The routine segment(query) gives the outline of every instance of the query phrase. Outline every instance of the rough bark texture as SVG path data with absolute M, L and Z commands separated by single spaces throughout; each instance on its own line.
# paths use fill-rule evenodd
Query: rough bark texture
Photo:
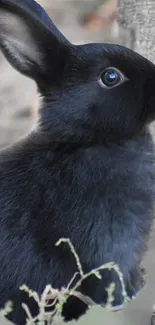
M 130 30 L 130 39 L 124 41 L 123 43 L 138 52 L 152 61 L 155 62 L 155 0 L 118 0 L 118 10 L 117 17 L 119 24 L 125 28 Z
M 155 0 L 118 0 L 118 6 L 117 19 L 119 24 L 130 31 L 130 40 L 122 40 L 122 42 L 125 45 L 130 47 L 150 60 L 155 63 Z M 155 325 L 155 305 L 154 308 L 151 320 L 151 325 Z M 155 123 L 153 123 L 152 128 L 152 132 L 155 140 Z

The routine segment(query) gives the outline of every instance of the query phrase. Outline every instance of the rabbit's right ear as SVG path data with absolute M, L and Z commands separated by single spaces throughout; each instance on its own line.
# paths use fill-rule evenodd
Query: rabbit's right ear
M 55 26 L 44 10 L 33 0 L 0 0 L 0 47 L 5 56 L 14 68 L 37 81 L 38 78 L 47 73 L 51 73 L 49 65 L 55 67 L 60 64 L 63 57 L 64 48 L 68 47 L 69 42 L 66 39 Z

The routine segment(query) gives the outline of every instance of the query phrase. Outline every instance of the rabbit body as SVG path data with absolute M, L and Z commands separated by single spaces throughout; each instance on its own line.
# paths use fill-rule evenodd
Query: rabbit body
M 37 314 L 37 305 L 18 289 L 24 284 L 41 294 L 47 284 L 59 289 L 63 286 L 67 286 L 77 269 L 75 261 L 67 245 L 54 246 L 61 237 L 70 239 L 78 254 L 85 273 L 108 262 L 116 262 L 123 274 L 127 293 L 131 299 L 138 289 L 140 277 L 140 264 L 145 251 L 153 219 L 153 206 L 155 190 L 154 183 L 154 144 L 147 124 L 154 120 L 155 104 L 155 93 L 154 88 L 155 66 L 139 55 L 125 48 L 112 44 L 92 44 L 77 46 L 70 44 L 60 33 L 46 15 L 39 15 L 40 7 L 34 14 L 30 5 L 36 2 L 29 0 L 19 2 L 15 0 L 0 0 L 0 46 L 4 54 L 11 64 L 22 73 L 34 79 L 37 83 L 42 99 L 37 128 L 26 137 L 11 147 L 0 152 L 0 258 L 0 304 L 2 308 L 6 301 L 13 300 L 15 310 L 7 317 L 18 325 L 24 325 L 26 316 L 21 304 L 24 300 L 28 304 L 33 315 Z M 122 304 L 123 300 L 120 281 L 115 271 L 103 271 L 101 280 L 93 276 L 84 281 L 80 289 L 82 293 L 90 297 L 97 303 L 102 304 L 106 303 L 107 295 L 106 288 L 112 281 L 116 284 L 114 305 Z M 77 299 L 70 298 L 63 311 L 63 315 L 66 320 L 77 318 L 86 311 L 87 306 Z M 106 86 L 102 80 L 108 81 L 106 73 L 108 67 L 115 67 L 110 78 L 115 74 L 121 78 L 115 87 Z
M 85 273 L 107 262 L 114 262 L 118 264 L 124 276 L 127 291 L 130 297 L 136 292 L 138 279 L 139 266 L 150 228 L 152 219 L 152 204 L 154 184 L 154 170 L 151 156 L 147 149 L 152 146 L 149 134 L 145 133 L 123 146 L 112 146 L 108 148 L 101 146 L 90 148 L 80 148 L 76 149 L 64 148 L 55 152 L 49 147 L 46 151 L 38 151 L 35 144 L 23 143 L 21 148 L 17 147 L 6 153 L 1 153 L 0 166 L 0 209 L 1 213 L 0 226 L 0 262 L 1 266 L 0 285 L 1 308 L 10 298 L 14 303 L 14 313 L 9 315 L 16 324 L 24 324 L 25 315 L 20 305 L 22 300 L 27 301 L 26 296 L 18 289 L 23 284 L 27 284 L 31 289 L 35 290 L 41 294 L 47 284 L 52 284 L 54 288 L 60 288 L 67 285 L 77 270 L 75 261 L 71 253 L 66 246 L 55 247 L 55 243 L 62 237 L 70 238 L 76 249 Z M 83 293 L 89 296 L 98 303 L 105 303 L 107 298 L 105 289 L 112 281 L 116 281 L 116 291 L 115 304 L 121 304 L 123 300 L 120 282 L 113 272 L 104 273 L 101 281 L 92 276 L 81 288 Z M 85 307 L 76 301 L 76 304 L 67 309 L 66 318 L 78 317 Z M 34 314 L 35 310 L 33 304 L 31 308 Z

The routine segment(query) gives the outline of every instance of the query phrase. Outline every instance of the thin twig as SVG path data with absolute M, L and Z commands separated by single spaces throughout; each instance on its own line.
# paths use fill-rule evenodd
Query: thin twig
M 82 278 L 84 275 L 84 274 L 81 263 L 80 262 L 79 256 L 77 254 L 74 247 L 70 241 L 71 240 L 63 238 L 59 240 L 56 244 L 56 246 L 58 246 L 62 243 L 67 243 L 69 245 L 70 249 L 76 260 L 77 267 Z

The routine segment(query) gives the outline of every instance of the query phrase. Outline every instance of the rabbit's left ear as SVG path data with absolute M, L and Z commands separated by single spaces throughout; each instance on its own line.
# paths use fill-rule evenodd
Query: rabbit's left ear
M 49 72 L 49 59 L 52 66 L 57 66 L 59 60 L 61 61 L 63 57 L 63 50 L 70 44 L 52 22 L 44 10 L 33 0 L 0 0 L 0 47 L 5 56 L 13 67 L 15 68 L 20 72 L 34 79 L 35 80 L 47 72 Z

